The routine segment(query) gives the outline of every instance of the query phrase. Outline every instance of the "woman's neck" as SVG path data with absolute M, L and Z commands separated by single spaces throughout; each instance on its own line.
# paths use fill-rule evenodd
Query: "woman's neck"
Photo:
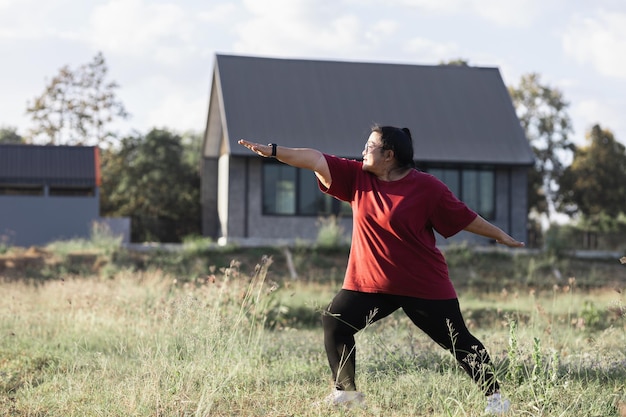
M 376 175 L 379 180 L 384 181 L 396 181 L 405 177 L 409 172 L 411 168 L 403 167 L 397 167 L 397 166 Z

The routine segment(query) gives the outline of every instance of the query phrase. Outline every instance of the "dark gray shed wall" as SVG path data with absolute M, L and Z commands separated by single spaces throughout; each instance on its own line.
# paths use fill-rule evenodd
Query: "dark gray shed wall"
M 0 241 L 12 245 L 21 246 L 44 245 L 53 241 L 76 238 L 90 238 L 92 222 L 99 220 L 99 202 L 97 149 L 93 147 L 14 145 L 0 145 L 0 185 L 8 186 L 31 185 L 41 185 L 44 189 L 44 195 L 0 195 Z M 94 187 L 94 196 L 49 196 L 50 186 Z
M 0 237 L 7 239 L 9 244 L 17 246 L 41 246 L 54 241 L 76 238 L 89 238 L 91 231 L 91 223 L 99 219 L 99 199 L 97 195 L 92 197 L 53 197 L 31 196 L 0 196 Z

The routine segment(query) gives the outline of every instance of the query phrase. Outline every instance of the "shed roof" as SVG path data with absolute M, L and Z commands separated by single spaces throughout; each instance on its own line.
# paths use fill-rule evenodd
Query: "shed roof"
M 426 162 L 504 164 L 509 165 L 531 165 L 534 157 L 516 114 L 506 87 L 497 68 L 440 65 L 436 66 L 269 58 L 227 55 L 216 55 L 204 149 L 205 156 L 218 156 L 222 151 L 222 135 L 226 140 L 224 151 L 236 155 L 250 155 L 248 151 L 236 143 L 239 138 L 296 147 L 314 147 L 324 152 L 346 157 L 361 158 L 361 150 L 373 124 L 407 127 L 412 131 L 416 160 Z
M 0 144 L 0 183 L 19 184 L 42 184 L 88 186 L 100 185 L 99 170 L 99 151 L 97 147 L 68 146 L 44 146 L 32 145 Z

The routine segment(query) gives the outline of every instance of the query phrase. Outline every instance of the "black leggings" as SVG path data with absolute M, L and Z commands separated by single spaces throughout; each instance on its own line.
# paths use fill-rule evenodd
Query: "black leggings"
M 336 388 L 340 390 L 356 390 L 355 377 L 356 358 L 355 334 L 366 326 L 387 316 L 401 307 L 414 324 L 441 346 L 453 353 L 459 364 L 488 396 L 500 389 L 497 381 L 489 366 L 490 359 L 483 344 L 469 332 L 464 322 L 457 299 L 443 300 L 428 300 L 411 297 L 374 293 L 365 293 L 346 290 L 342 289 L 334 298 L 327 308 L 322 317 L 325 347 Z

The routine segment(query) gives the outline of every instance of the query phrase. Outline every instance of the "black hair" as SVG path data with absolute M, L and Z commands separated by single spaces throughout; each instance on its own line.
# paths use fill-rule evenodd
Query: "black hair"
M 381 137 L 382 147 L 383 150 L 393 150 L 394 154 L 399 166 L 403 168 L 415 168 L 413 143 L 411 134 L 409 128 L 399 128 L 391 126 L 384 126 L 374 125 L 370 131 L 379 133 Z

